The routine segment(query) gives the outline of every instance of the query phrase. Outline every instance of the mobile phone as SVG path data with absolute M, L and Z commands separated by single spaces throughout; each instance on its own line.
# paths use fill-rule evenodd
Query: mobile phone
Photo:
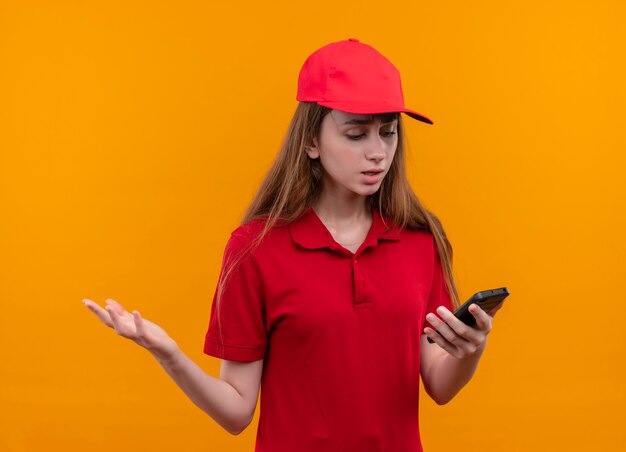
M 464 323 L 469 326 L 475 326 L 476 320 L 469 310 L 469 305 L 476 304 L 483 309 L 483 311 L 488 312 L 507 297 L 510 293 L 506 287 L 493 289 L 477 292 L 458 308 L 454 313 L 455 316 Z M 429 344 L 434 342 L 428 337 Z

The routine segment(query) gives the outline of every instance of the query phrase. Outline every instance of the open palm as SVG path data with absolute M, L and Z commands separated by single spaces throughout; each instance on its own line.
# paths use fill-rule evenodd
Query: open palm
M 123 305 L 112 299 L 107 299 L 105 309 L 97 303 L 89 299 L 84 299 L 83 303 L 107 326 L 114 329 L 118 334 L 135 342 L 141 346 L 147 349 L 158 358 L 166 359 L 172 355 L 176 349 L 177 345 L 162 328 L 152 322 L 142 318 L 138 311 L 134 311 L 130 313 L 124 309 Z

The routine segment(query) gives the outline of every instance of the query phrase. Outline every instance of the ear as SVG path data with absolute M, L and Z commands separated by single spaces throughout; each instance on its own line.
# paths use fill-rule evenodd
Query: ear
M 319 152 L 318 144 L 316 139 L 314 139 L 314 144 L 306 147 L 305 149 L 307 154 L 311 159 L 315 159 L 319 158 L 320 153 Z

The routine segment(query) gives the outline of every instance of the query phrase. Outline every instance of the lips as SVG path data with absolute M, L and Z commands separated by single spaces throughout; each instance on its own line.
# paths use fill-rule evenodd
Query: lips
M 383 172 L 383 170 L 379 169 L 373 169 L 375 170 L 371 170 L 362 172 L 362 174 L 364 174 L 370 176 L 374 176 L 378 174 Z
M 361 173 L 362 175 L 362 181 L 367 185 L 375 185 L 379 183 L 381 183 L 380 182 L 384 176 L 384 172 L 381 170 L 372 170 L 370 171 L 366 171 Z

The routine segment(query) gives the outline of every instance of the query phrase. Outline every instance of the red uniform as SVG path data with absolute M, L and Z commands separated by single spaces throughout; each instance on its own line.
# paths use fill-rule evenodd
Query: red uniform
M 221 342 L 214 302 L 204 348 L 206 354 L 227 360 L 244 361 L 265 360 L 261 384 L 260 415 L 255 451 L 260 452 L 421 452 L 418 418 L 420 342 L 426 314 L 441 305 L 453 309 L 432 234 L 426 231 L 387 229 L 378 211 L 373 209 L 373 223 L 363 243 L 355 254 L 338 244 L 310 207 L 297 222 L 273 228 L 257 249 L 238 266 L 228 281 L 221 303 Z M 252 221 L 235 229 L 226 247 L 225 263 L 260 231 L 260 221 Z

